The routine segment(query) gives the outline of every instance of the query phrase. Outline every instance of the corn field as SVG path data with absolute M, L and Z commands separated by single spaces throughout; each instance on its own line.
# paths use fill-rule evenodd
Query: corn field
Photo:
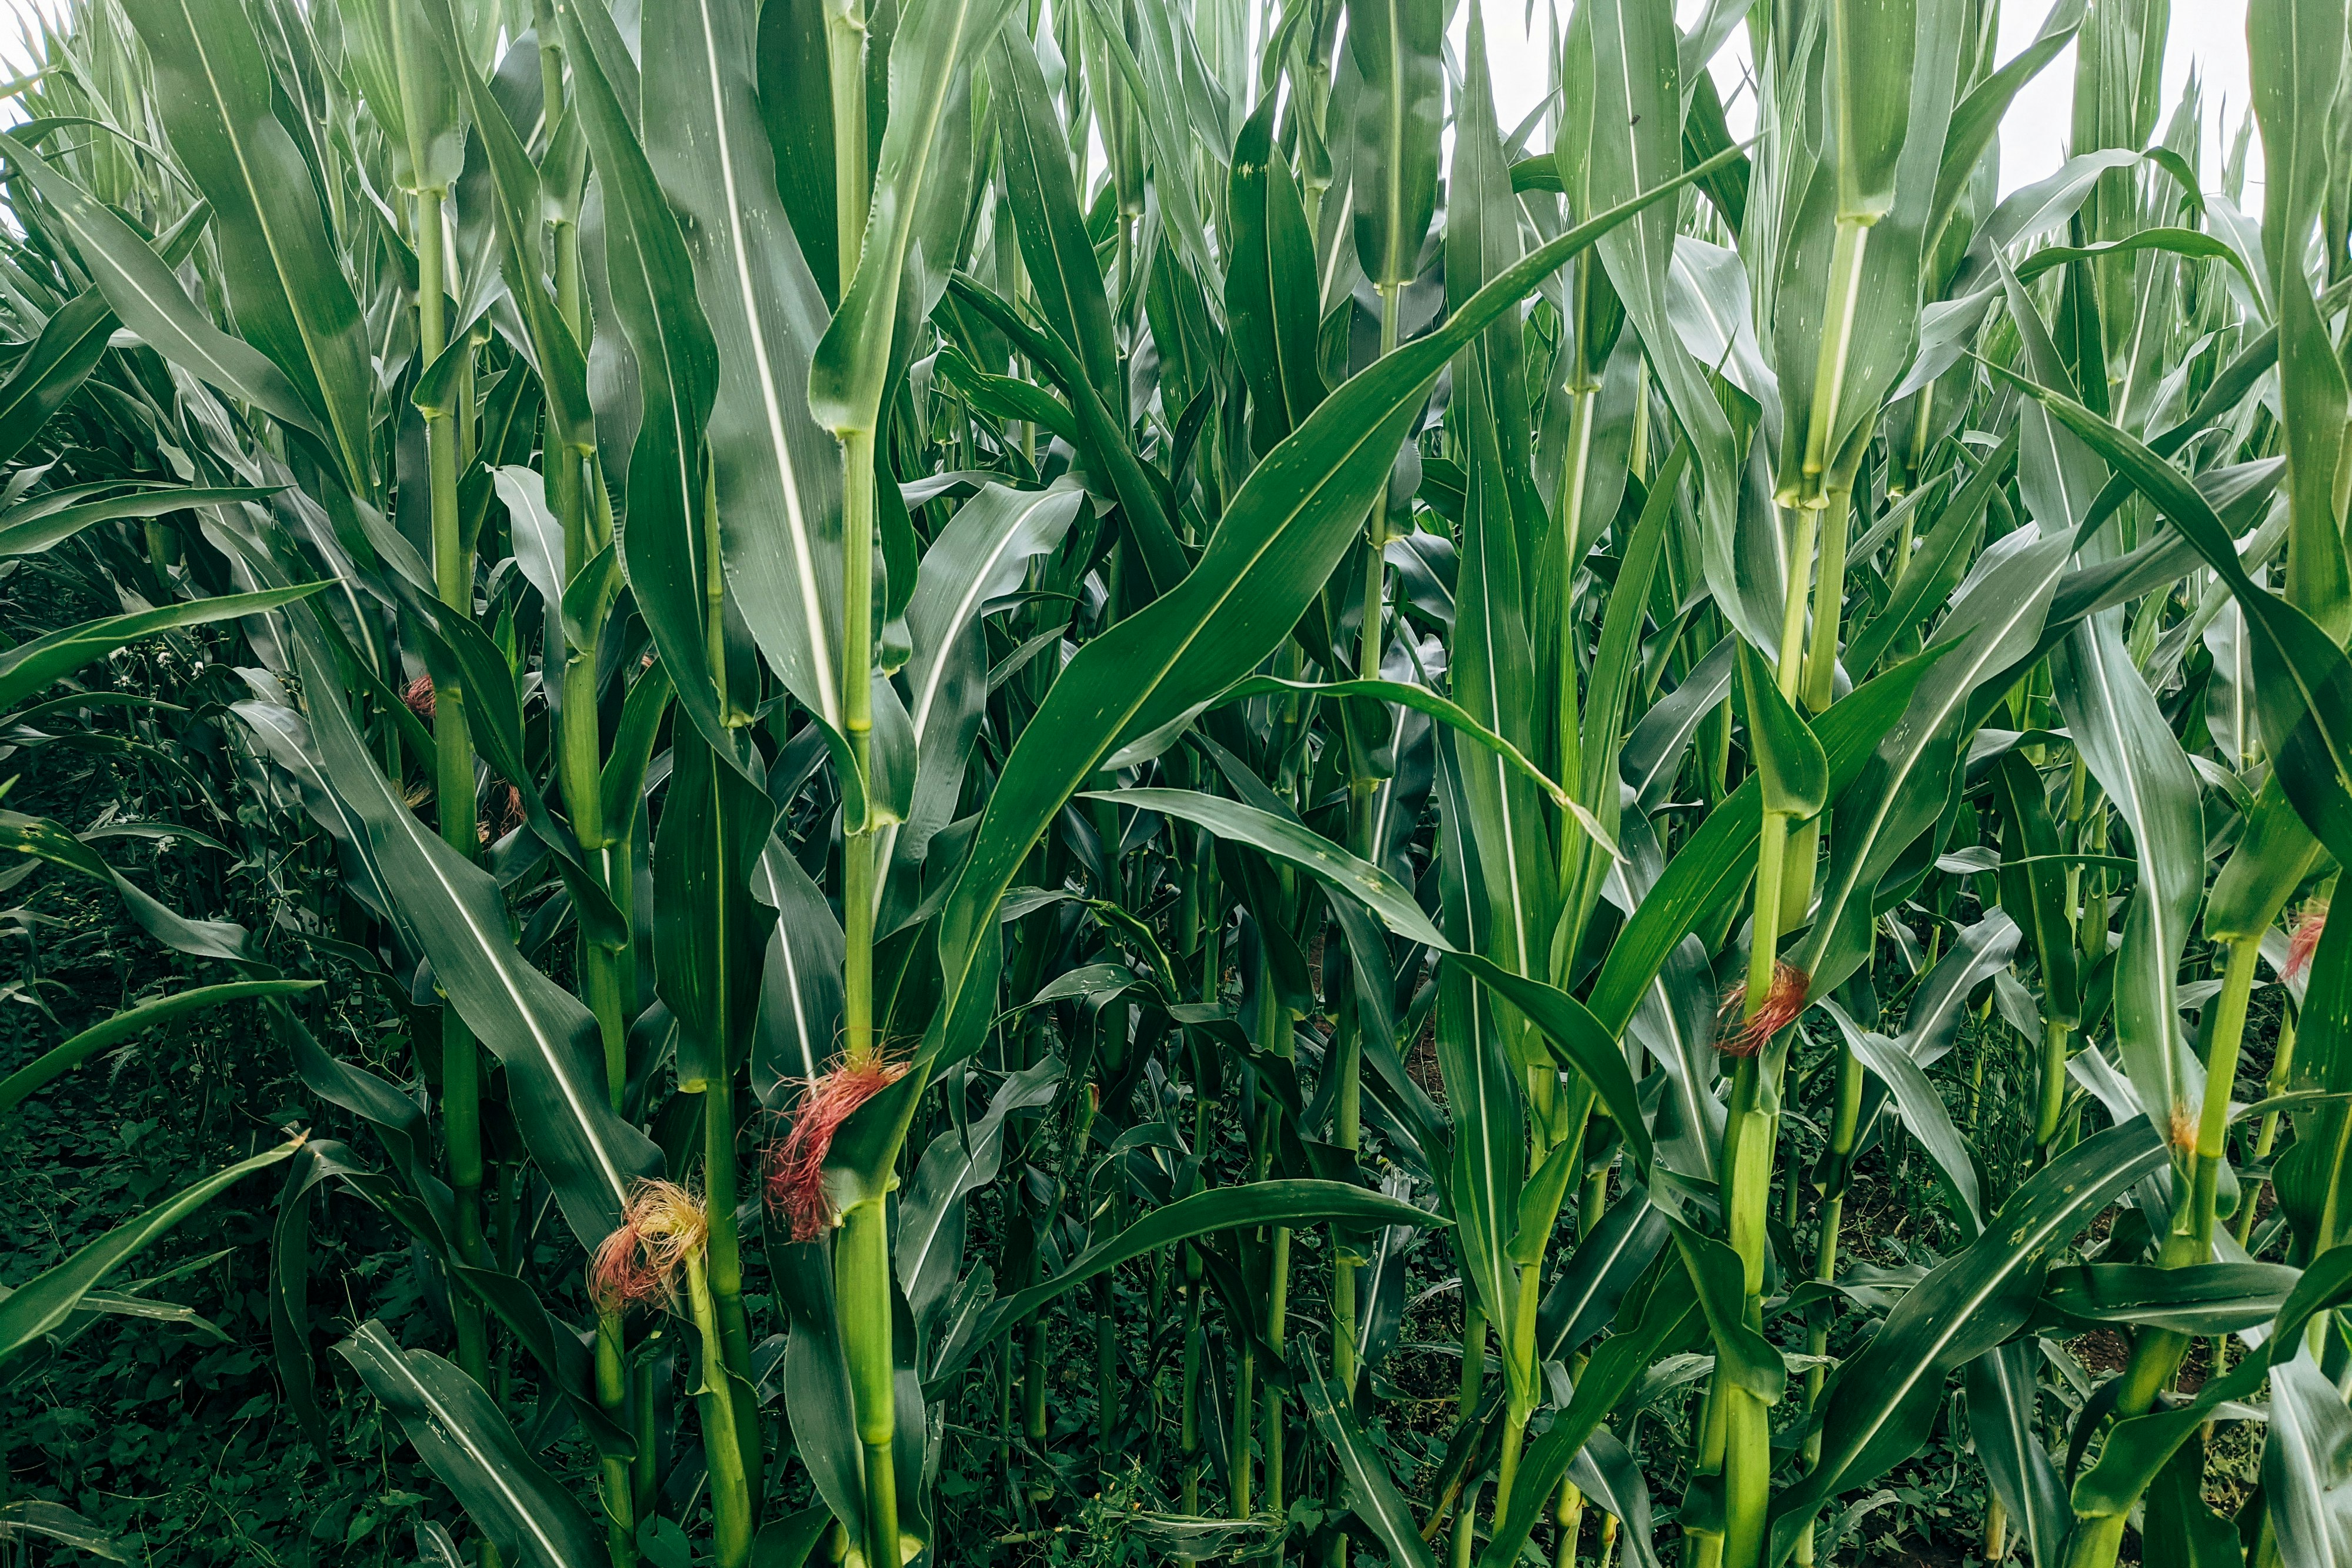
M 2352 924 L 2326 919 L 2352 838 L 2352 44 L 2346 0 L 2249 0 L 2250 107 L 2161 94 L 2168 0 L 2057 0 L 2021 53 L 2000 54 L 2001 0 L 1543 0 L 1543 101 L 1503 123 L 1481 0 L 69 0 L 37 26 L 0 143 L 0 828 L 10 973 L 63 899 L 102 900 L 162 985 L 0 1054 L 0 1131 L 207 1015 L 299 1080 L 299 1118 L 68 1256 L 1 1258 L 0 1426 L 27 1417 L 108 1338 L 188 1331 L 165 1236 L 230 1191 L 264 1215 L 234 1262 L 267 1298 L 268 1420 L 325 1487 L 396 1450 L 430 1474 L 402 1539 L 364 1561 L 551 1568 L 1202 1562 L 1736 1568 L 1872 1562 L 2330 1568 L 2352 1548 Z M 26 1561 L 163 1561 L 11 1460 L 0 1530 Z M 2029 81 L 2073 72 L 2071 139 L 2055 174 L 2008 189 L 1999 132 Z M 1926 1453 L 1978 1499 L 1925 1557 L 1882 1528 Z M 321 1267 L 320 1229 L 357 1214 L 392 1237 L 392 1275 Z

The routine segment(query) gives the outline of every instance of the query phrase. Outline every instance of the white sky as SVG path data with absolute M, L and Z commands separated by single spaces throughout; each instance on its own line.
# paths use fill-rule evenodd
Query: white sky
M 2223 155 L 2249 100 L 2244 0 L 2173 0 L 2158 131 L 2167 122 L 2193 67 L 2201 77 L 2206 114 L 2205 179 L 2217 186 Z M 2021 92 L 2001 129 L 2001 188 L 2005 192 L 2052 174 L 2063 161 L 2070 131 L 2074 51 L 2071 45 Z M 1546 92 L 1549 0 L 1532 5 L 1533 26 L 1525 26 L 1530 7 L 1519 0 L 1488 0 L 1486 17 L 1499 120 L 1507 131 L 1534 108 Z M 1712 65 L 1735 134 L 1745 135 L 1752 123 L 1752 103 L 1744 97 L 1734 102 L 1748 57 L 1744 26 Z M 2003 0 L 1999 53 L 2004 62 L 2036 36 L 2052 0 Z M 2260 138 L 2249 155 L 2249 206 L 2253 211 L 2260 181 Z M 1705 0 L 1675 0 L 1678 17 L 1689 24 L 1705 9 Z M 1467 5 L 1457 9 L 1453 37 L 1458 52 L 1465 41 Z
M 2244 0 L 2173 0 L 2159 128 L 2168 117 L 2193 68 L 2202 78 L 2206 115 L 2205 177 L 2216 185 L 2223 155 L 2249 100 Z M 2042 178 L 2063 163 L 2070 127 L 2074 50 L 2070 47 L 2026 87 L 2001 127 L 2003 191 Z M 1548 9 L 1556 0 L 1492 0 L 1486 10 L 1499 116 L 1507 130 L 1535 106 L 1545 91 L 1549 42 Z M 22 30 L 38 15 L 58 15 L 61 0 L 0 0 L 0 76 L 22 71 L 28 58 Z M 1735 132 L 1745 135 L 1751 109 L 1743 96 L 1735 101 L 1748 52 L 1743 26 L 1713 65 Z M 2005 61 L 2037 33 L 2051 0 L 2004 0 L 2000 53 Z M 2248 209 L 2258 210 L 2262 150 L 2257 137 L 2250 153 Z M 1688 22 L 1703 8 L 1705 0 L 1676 0 L 1677 12 Z M 1454 46 L 1461 48 L 1468 6 L 1456 3 Z M 1531 10 L 1535 26 L 1524 26 Z

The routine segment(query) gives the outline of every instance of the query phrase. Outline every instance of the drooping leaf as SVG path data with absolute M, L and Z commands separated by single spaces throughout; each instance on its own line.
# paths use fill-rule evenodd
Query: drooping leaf
M 143 1249 L 245 1175 L 287 1160 L 300 1144 L 298 1139 L 214 1173 L 162 1204 L 78 1249 L 68 1259 L 0 1298 L 0 1363 L 4 1363 L 65 1321 L 82 1300 L 109 1272 Z
M 176 153 L 211 205 L 232 310 L 241 330 L 289 378 L 327 437 L 343 484 L 364 501 L 374 489 L 368 344 L 358 302 L 339 258 L 308 163 L 277 113 L 272 70 L 247 12 L 229 0 L 131 0 L 126 9 L 156 68 L 158 108 Z
M 535 1460 L 487 1392 L 450 1363 L 424 1350 L 404 1350 L 372 1319 L 336 1347 L 383 1402 L 436 1474 L 456 1493 L 475 1523 L 513 1560 L 543 1568 L 572 1568 L 603 1558 L 604 1543 L 567 1491 Z
M 2013 1195 L 1974 1244 L 1939 1266 L 1902 1298 L 1865 1350 L 1843 1364 L 1823 1407 L 1822 1461 L 1801 1482 L 1782 1492 L 1773 1504 L 1769 1563 L 1784 1563 L 1822 1503 L 1836 1493 L 1868 1484 L 1926 1442 L 1949 1373 L 1997 1345 L 2024 1321 L 2039 1291 L 2051 1252 L 2070 1242 L 2115 1195 L 2166 1163 L 2168 1147 L 2151 1126 L 2137 1121 L 2099 1132 L 2044 1168 Z
M 1393 453 L 1447 358 L 1545 277 L 1614 226 L 1668 193 L 1644 193 L 1549 242 L 1492 283 L 1444 325 L 1350 382 L 1254 469 L 1228 509 L 1202 561 L 1176 588 L 1090 642 L 1062 673 L 1007 761 L 974 837 L 974 848 L 940 914 L 944 1017 L 954 1017 L 995 931 L 994 908 L 1047 824 L 1106 757 L 1149 738 L 1160 738 L 1250 669 L 1285 635 L 1339 559 L 1386 479 Z M 924 1047 L 928 1056 L 961 1056 L 978 1042 L 943 1026 Z

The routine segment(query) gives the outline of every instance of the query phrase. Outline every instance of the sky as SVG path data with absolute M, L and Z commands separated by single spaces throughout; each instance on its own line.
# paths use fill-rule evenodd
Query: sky
M 2193 68 L 2202 78 L 2207 115 L 2205 170 L 2209 183 L 2217 180 L 2223 153 L 2249 101 L 2244 0 L 2174 0 L 2164 73 L 2164 106 L 2158 125 L 2168 116 Z M 2001 129 L 2002 190 L 2011 190 L 2048 174 L 2063 163 L 2070 127 L 2074 52 L 2071 46 L 2024 89 Z M 1524 117 L 1544 96 L 1549 34 L 1547 8 L 1554 1 L 1496 0 L 1487 7 L 1487 26 L 1499 117 L 1507 128 Z M 60 0 L 0 0 L 0 76 L 12 76 L 26 68 L 22 29 L 37 14 L 58 15 Z M 1748 53 L 1742 29 L 1712 66 L 1736 133 L 1745 134 L 1753 109 L 1738 91 Z M 2041 0 L 2004 0 L 2000 53 L 2004 61 L 2033 38 L 2049 6 Z M 2258 138 L 2250 155 L 2248 209 L 2258 210 L 2261 153 Z M 1706 0 L 1676 0 L 1677 11 L 1686 23 L 1704 9 Z M 1455 4 L 1454 47 L 1461 48 L 1468 6 Z M 0 120 L 18 117 L 0 110 Z
M 2249 100 L 2244 0 L 2173 0 L 2158 130 L 2168 118 L 2193 68 L 2202 77 L 2207 119 L 2205 169 L 2208 181 L 2217 183 L 2223 152 Z M 2001 131 L 2001 187 L 2004 193 L 2050 174 L 2063 162 L 2070 131 L 2074 51 L 2071 45 L 2021 92 Z M 1545 96 L 1549 31 L 1545 4 L 1533 5 L 1533 26 L 1525 26 L 1530 7 L 1517 0 L 1494 0 L 1486 12 L 1499 121 L 1507 129 L 1520 121 Z M 1734 133 L 1744 136 L 1752 123 L 1752 102 L 1738 94 L 1748 58 L 1743 27 L 1712 65 Z M 2050 6 L 2046 0 L 2004 0 L 1998 55 L 2004 62 L 2033 39 Z M 2249 202 L 2259 193 L 2260 150 L 2258 138 L 2249 157 Z M 1691 24 L 1705 8 L 1705 0 L 1677 0 L 1678 20 Z M 1457 52 L 1464 45 L 1467 5 L 1458 7 L 1453 34 Z

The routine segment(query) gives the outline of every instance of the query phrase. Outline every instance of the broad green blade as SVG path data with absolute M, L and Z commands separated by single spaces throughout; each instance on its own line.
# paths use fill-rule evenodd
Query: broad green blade
M 478 1528 L 516 1561 L 542 1568 L 573 1568 L 604 1559 L 604 1542 L 565 1489 L 537 1463 L 488 1393 L 450 1363 L 426 1351 L 401 1349 L 379 1323 L 371 1319 L 336 1347 L 388 1409 L 433 1470 L 455 1492 Z
M 245 1175 L 287 1160 L 301 1143 L 299 1139 L 212 1174 L 171 1199 L 79 1249 L 67 1260 L 0 1298 L 0 1365 L 67 1321 L 88 1292 L 116 1267 L 134 1256 Z

